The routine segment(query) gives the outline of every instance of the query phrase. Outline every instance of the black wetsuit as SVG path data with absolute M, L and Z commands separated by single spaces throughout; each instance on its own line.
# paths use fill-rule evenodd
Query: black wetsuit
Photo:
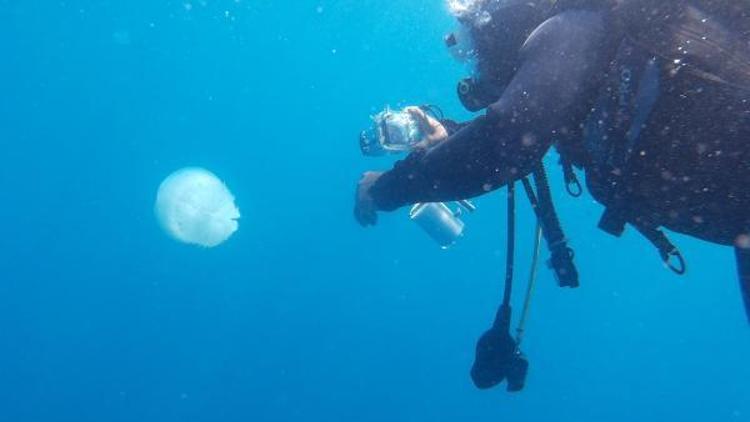
M 692 10 L 676 15 L 690 22 L 675 20 L 675 14 L 631 15 L 634 23 L 629 27 L 609 9 L 589 10 L 575 8 L 561 12 L 537 27 L 522 47 L 514 73 L 499 99 L 488 107 L 486 113 L 431 150 L 412 154 L 383 175 L 370 190 L 378 209 L 387 211 L 413 203 L 463 199 L 484 194 L 528 174 L 554 143 L 572 162 L 585 169 L 589 189 L 597 200 L 608 206 L 617 206 L 628 222 L 639 219 L 720 244 L 732 245 L 739 235 L 750 232 L 750 93 L 745 64 L 750 48 L 745 38 L 708 18 Z M 621 91 L 629 89 L 618 61 L 634 61 L 637 55 L 650 63 L 658 76 L 658 85 L 650 88 L 654 92 L 641 116 L 619 116 L 628 111 L 636 92 L 628 100 Z M 650 22 L 648 16 L 669 16 L 670 22 Z M 602 111 L 609 100 L 614 103 L 610 114 Z M 624 138 L 622 143 L 610 142 L 617 136 Z

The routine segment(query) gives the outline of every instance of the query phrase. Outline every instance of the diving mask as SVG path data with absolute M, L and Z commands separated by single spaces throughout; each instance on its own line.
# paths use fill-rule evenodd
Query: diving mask
M 450 33 L 444 37 L 444 42 L 452 57 L 459 62 L 468 62 L 476 57 L 476 51 L 472 37 L 469 30 L 467 30 L 463 25 L 457 30 Z

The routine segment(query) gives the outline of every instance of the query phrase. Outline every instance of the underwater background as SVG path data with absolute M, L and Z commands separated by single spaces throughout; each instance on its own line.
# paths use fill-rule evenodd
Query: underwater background
M 688 261 L 689 275 L 680 278 L 664 269 L 654 248 L 630 229 L 621 240 L 595 229 L 602 208 L 586 195 L 578 200 L 565 195 L 554 151 L 547 158 L 561 219 L 574 248 L 582 285 L 577 291 L 558 288 L 549 270 L 542 268 L 523 348 L 532 363 L 526 388 L 521 394 L 475 390 L 469 377 L 476 338 L 490 325 L 501 296 L 505 254 L 505 190 L 477 199 L 478 212 L 466 218 L 466 236 L 450 250 L 442 251 L 408 218 L 408 210 L 382 215 L 376 229 L 360 229 L 352 217 L 353 189 L 362 170 L 388 168 L 393 160 L 361 157 L 356 135 L 384 105 L 439 104 L 450 117 L 468 119 L 455 96 L 455 83 L 468 71 L 445 52 L 441 37 L 455 26 L 442 1 L 324 0 L 83 1 L 0 0 L 0 233 L 0 422 L 156 421 L 571 421 L 750 420 L 750 331 L 741 304 L 732 250 L 673 234 Z M 208 250 L 177 243 L 162 232 L 153 213 L 156 190 L 165 176 L 184 166 L 203 166 L 221 176 L 235 195 L 242 214 L 239 231 L 224 245 Z M 520 286 L 526 281 L 534 221 L 525 200 L 520 200 L 516 276 Z

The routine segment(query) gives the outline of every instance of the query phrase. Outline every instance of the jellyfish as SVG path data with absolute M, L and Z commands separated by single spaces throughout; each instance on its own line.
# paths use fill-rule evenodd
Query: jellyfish
M 181 242 L 206 247 L 214 247 L 226 241 L 238 228 L 239 210 L 235 204 L 235 198 L 224 183 L 215 175 L 209 171 L 201 168 L 189 167 L 178 170 L 167 177 L 161 184 L 157 192 L 155 212 L 161 226 L 168 235 Z

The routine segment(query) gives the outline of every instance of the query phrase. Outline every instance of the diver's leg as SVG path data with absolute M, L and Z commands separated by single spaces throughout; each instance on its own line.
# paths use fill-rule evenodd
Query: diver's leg
M 735 247 L 735 252 L 740 285 L 745 307 L 747 317 L 750 324 L 750 249 Z

